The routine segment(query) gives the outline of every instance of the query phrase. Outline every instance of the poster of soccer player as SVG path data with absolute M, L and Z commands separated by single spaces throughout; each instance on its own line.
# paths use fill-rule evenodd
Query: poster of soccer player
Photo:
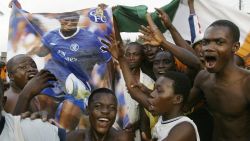
M 91 8 L 75 11 L 60 13 L 30 13 L 22 9 L 21 6 L 13 5 L 12 9 L 13 9 L 10 21 L 10 27 L 7 58 L 10 58 L 18 54 L 26 54 L 32 57 L 35 61 L 39 69 L 46 69 L 53 73 L 58 80 L 55 82 L 50 82 L 56 86 L 52 89 L 46 90 L 43 93 L 50 95 L 65 94 L 65 95 L 78 100 L 84 101 L 92 89 L 100 87 L 111 87 L 110 77 L 108 69 L 108 65 L 111 59 L 111 54 L 101 49 L 107 47 L 99 41 L 106 38 L 104 36 L 109 36 L 113 31 L 112 9 L 104 5 L 100 5 L 94 8 Z

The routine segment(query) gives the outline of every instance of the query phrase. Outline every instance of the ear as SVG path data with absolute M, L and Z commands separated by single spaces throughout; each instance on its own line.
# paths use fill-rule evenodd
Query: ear
M 86 106 L 86 114 L 89 115 L 89 106 Z
M 8 73 L 8 75 L 9 79 L 13 81 L 14 80 L 13 75 L 12 73 Z
M 175 95 L 174 100 L 173 104 L 174 103 L 175 104 L 179 104 L 183 102 L 183 96 L 181 95 L 177 95 L 179 94 Z
M 234 53 L 237 52 L 240 47 L 240 42 L 235 42 L 232 48 L 232 52 Z

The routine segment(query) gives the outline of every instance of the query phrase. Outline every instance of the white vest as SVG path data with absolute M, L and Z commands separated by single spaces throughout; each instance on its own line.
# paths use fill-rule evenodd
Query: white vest
M 161 116 L 156 124 L 153 129 L 152 136 L 152 138 L 155 138 L 159 140 L 157 141 L 161 141 L 167 137 L 168 137 L 169 133 L 173 127 L 174 127 L 179 124 L 183 122 L 187 122 L 193 125 L 194 129 L 195 129 L 196 137 L 197 141 L 200 141 L 200 139 L 199 135 L 198 130 L 194 122 L 189 118 L 185 116 L 181 116 L 171 119 L 164 121 L 162 120 L 162 116 Z

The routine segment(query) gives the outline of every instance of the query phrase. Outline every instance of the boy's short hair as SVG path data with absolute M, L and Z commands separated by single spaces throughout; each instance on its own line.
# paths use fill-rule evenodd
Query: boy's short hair
M 90 95 L 88 99 L 88 105 L 90 105 L 91 101 L 92 103 L 93 98 L 96 94 L 103 93 L 110 94 L 114 96 L 116 100 L 117 101 L 115 93 L 111 90 L 107 88 L 100 88 L 93 90 Z
M 183 101 L 185 102 L 190 91 L 191 87 L 191 82 L 187 75 L 186 75 L 183 73 L 178 72 L 174 71 L 168 71 L 165 75 L 164 73 L 164 77 L 168 78 L 174 81 L 173 86 L 174 90 L 174 94 L 178 94 L 183 96 Z
M 80 17 L 80 15 L 76 12 L 63 12 L 65 13 L 60 13 L 58 17 L 58 19 L 66 19 L 64 18 L 71 19 L 79 19 Z
M 240 31 L 237 25 L 232 22 L 228 20 L 218 20 L 214 22 L 210 25 L 208 26 L 210 27 L 215 26 L 219 26 L 228 27 L 232 35 L 232 39 L 234 42 L 238 42 L 240 37 Z

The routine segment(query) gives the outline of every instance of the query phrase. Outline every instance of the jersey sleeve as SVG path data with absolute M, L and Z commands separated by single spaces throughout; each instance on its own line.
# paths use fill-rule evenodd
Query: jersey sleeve
M 28 118 L 21 121 L 21 128 L 23 135 L 25 141 L 64 141 L 66 137 L 66 133 L 63 129 L 59 129 L 59 128 L 47 122 L 44 122 L 40 119 L 32 120 Z

